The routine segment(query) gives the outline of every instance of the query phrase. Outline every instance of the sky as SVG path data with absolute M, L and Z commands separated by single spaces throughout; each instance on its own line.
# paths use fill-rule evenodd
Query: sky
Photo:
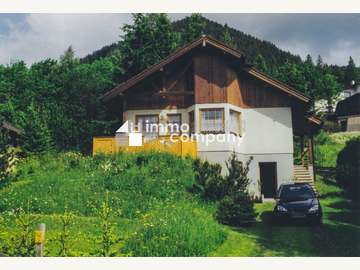
M 122 13 L 118 14 L 0 14 L 0 64 L 7 64 L 19 60 L 23 60 L 29 64 L 48 58 L 57 58 L 72 44 L 78 57 L 82 57 L 104 46 L 117 41 L 121 38 L 121 26 L 125 23 L 131 23 L 131 15 Z M 319 54 L 327 64 L 346 65 L 351 55 L 354 59 L 356 64 L 360 66 L 360 14 L 220 14 L 213 13 L 211 14 L 202 14 L 207 18 L 232 27 L 261 39 L 268 40 L 280 48 L 301 56 L 303 60 L 309 53 L 315 60 Z M 183 19 L 187 14 L 169 14 L 171 20 Z

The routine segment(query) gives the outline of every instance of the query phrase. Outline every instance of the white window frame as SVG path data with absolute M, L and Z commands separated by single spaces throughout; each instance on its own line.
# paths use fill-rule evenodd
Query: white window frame
M 225 112 L 224 108 L 203 108 L 199 110 L 199 129 L 201 133 L 208 134 L 212 134 L 225 133 Z M 221 127 L 219 127 L 219 123 L 221 120 Z M 211 115 L 212 112 L 215 112 L 215 115 Z M 218 115 L 219 111 L 221 113 Z M 214 119 L 211 118 L 214 116 Z
M 242 129 L 241 116 L 241 112 L 231 109 L 229 111 L 229 130 L 231 134 L 234 134 L 240 136 L 242 135 Z M 233 119 L 232 114 L 236 114 L 237 115 L 237 119 Z M 234 124 L 238 123 L 237 124 L 237 125 Z
M 153 114 L 146 115 L 140 114 L 142 115 L 136 115 L 135 118 L 136 123 L 138 131 L 140 131 L 139 129 L 139 125 L 141 122 L 141 131 L 143 135 L 144 138 L 157 138 L 159 135 L 159 115 Z M 156 122 L 148 122 L 149 126 L 151 124 L 157 124 L 157 130 L 148 132 L 146 130 L 146 124 L 148 119 L 145 118 L 156 118 Z M 145 119 L 145 121 L 143 120 L 139 121 L 140 118 Z M 151 129 L 151 126 L 148 127 Z
M 167 134 L 170 135 L 174 134 L 176 135 L 180 135 L 181 133 L 182 117 L 181 113 L 168 113 L 167 116 Z M 171 121 L 168 119 L 172 117 L 179 117 L 179 121 L 177 122 Z M 171 124 L 176 124 L 179 126 L 173 126 L 173 130 L 171 130 Z

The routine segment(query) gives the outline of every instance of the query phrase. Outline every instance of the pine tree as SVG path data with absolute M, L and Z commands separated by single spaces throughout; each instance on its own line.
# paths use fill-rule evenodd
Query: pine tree
M 248 177 L 249 168 L 250 164 L 253 159 L 251 156 L 245 165 L 237 159 L 236 154 L 233 152 L 226 164 L 228 169 L 228 174 L 225 180 L 227 185 L 227 194 L 219 203 L 216 213 L 216 217 L 221 223 L 225 224 L 238 226 L 249 225 L 255 221 L 256 215 L 254 207 L 254 203 L 248 192 L 248 189 L 250 181 Z
M 229 28 L 227 24 L 225 24 L 224 27 L 225 29 L 223 33 L 223 37 L 222 38 L 224 43 L 228 45 L 229 47 L 234 48 L 236 47 L 232 37 L 230 33 Z
M 206 21 L 202 15 L 197 13 L 195 13 L 190 16 L 188 21 L 182 34 L 182 41 L 185 43 L 191 42 L 191 41 L 205 33 L 204 32 L 206 25 Z
M 319 68 L 322 68 L 324 65 L 323 60 L 321 56 L 322 55 L 318 55 L 317 62 L 316 66 Z
M 302 68 L 305 80 L 307 83 L 307 93 L 311 98 L 313 102 L 316 96 L 316 69 L 313 62 L 312 57 L 308 54 L 304 63 L 302 66 Z
M 119 50 L 122 57 L 121 62 L 122 62 L 122 66 L 127 72 L 125 79 L 141 71 L 149 66 L 158 62 L 170 54 L 179 44 L 179 35 L 172 29 L 172 25 L 170 20 L 166 14 L 134 14 L 133 17 L 134 24 L 126 24 L 122 29 L 125 34 L 123 36 L 123 40 L 119 46 Z
M 21 147 L 24 152 L 28 154 L 34 153 L 35 154 L 39 154 L 44 153 L 52 149 L 52 144 L 51 135 L 43 113 L 38 109 L 32 101 L 27 111 L 25 117 L 23 128 L 23 133 L 21 137 Z
M 354 81 L 358 81 L 359 79 L 359 75 L 357 72 L 355 63 L 352 57 L 350 56 L 348 64 L 345 70 L 344 78 L 345 86 L 347 87 L 351 87 L 351 82 Z
M 75 52 L 72 46 L 70 45 L 64 53 L 64 54 L 60 56 L 60 63 L 64 65 L 67 64 L 73 64 L 73 63 L 75 60 Z
M 267 74 L 269 74 L 269 72 L 267 64 L 265 58 L 260 54 L 259 53 L 255 59 L 255 64 L 256 68 L 257 68 L 261 71 Z

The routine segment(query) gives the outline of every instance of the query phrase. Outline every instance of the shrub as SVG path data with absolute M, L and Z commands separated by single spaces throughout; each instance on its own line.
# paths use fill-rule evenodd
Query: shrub
M 317 145 L 331 144 L 333 142 L 329 134 L 329 133 L 326 132 L 322 130 L 317 135 L 315 138 L 315 141 Z
M 248 186 L 250 181 L 247 175 L 249 171 L 249 166 L 253 158 L 252 157 L 244 164 L 238 160 L 235 153 L 233 153 L 226 164 L 229 172 L 225 179 L 226 179 L 226 195 L 219 203 L 216 213 L 216 217 L 219 222 L 229 225 L 239 226 L 248 225 L 254 222 L 256 216 L 253 202 L 248 192 Z
M 195 182 L 192 188 L 192 191 L 200 194 L 202 198 L 207 199 L 221 199 L 225 194 L 225 184 L 224 179 L 221 174 L 222 167 L 218 164 L 211 164 L 207 161 L 202 161 L 199 159 L 195 159 L 193 163 L 193 167 L 195 176 Z
M 337 132 L 341 131 L 341 128 L 338 122 L 329 120 L 324 120 L 323 125 L 323 130 L 329 132 Z
M 36 107 L 34 103 L 31 103 L 27 110 L 25 120 L 23 126 L 24 131 L 21 135 L 20 140 L 20 144 L 25 153 L 30 154 L 34 153 L 35 154 L 41 154 L 51 150 L 53 146 L 53 144 L 50 131 L 47 125 L 47 122 L 45 118 L 43 113 Z
M 8 235 L 2 232 L 0 244 L 0 252 L 8 256 L 34 256 L 35 252 L 35 243 L 33 233 L 34 228 L 38 218 L 31 215 L 30 210 L 30 201 L 28 201 L 26 209 L 21 208 L 17 208 L 9 212 L 8 218 L 13 216 L 14 220 L 15 230 Z M 0 225 L 5 226 L 4 219 Z
M 349 192 L 351 196 L 354 201 L 360 201 L 360 137 L 351 139 L 347 142 L 345 147 L 339 154 L 337 158 L 336 175 L 336 179 L 339 185 Z
M 347 141 L 348 141 L 354 138 L 360 137 L 360 131 L 354 131 L 352 132 L 341 132 L 330 134 L 331 140 L 333 142 L 339 144 L 343 144 L 345 145 Z
M 224 197 L 220 202 L 216 213 L 216 217 L 221 223 L 229 225 L 240 226 L 244 226 L 249 225 L 253 223 L 256 217 L 256 215 L 253 202 L 248 194 L 244 192 L 236 192 L 231 194 Z
M 242 192 L 247 193 L 248 188 L 250 180 L 247 175 L 249 171 L 249 167 L 251 162 L 253 159 L 252 155 L 244 166 L 241 160 L 240 162 L 237 158 L 236 154 L 233 152 L 226 164 L 228 170 L 228 174 L 225 178 L 226 186 L 226 195 L 230 195 L 235 192 Z

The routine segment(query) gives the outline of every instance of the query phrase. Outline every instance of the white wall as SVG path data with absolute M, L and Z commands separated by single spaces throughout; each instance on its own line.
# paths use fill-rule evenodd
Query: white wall
M 293 136 L 292 127 L 291 108 L 267 108 L 245 109 L 229 104 L 196 104 L 195 107 L 197 117 L 199 114 L 199 110 L 205 108 L 223 108 L 225 112 L 225 129 L 228 133 L 229 109 L 241 112 L 241 117 L 242 133 L 240 137 L 234 136 L 235 138 L 226 143 L 216 142 L 209 144 L 202 142 L 198 142 L 198 151 L 233 151 L 245 154 L 271 154 L 276 153 L 289 154 L 293 154 Z M 198 126 L 199 121 L 196 121 L 196 132 L 199 133 L 200 129 Z
M 197 113 L 202 108 L 224 108 L 225 112 L 225 126 L 228 126 L 229 112 L 230 109 L 241 112 L 241 118 L 242 132 L 241 137 L 236 137 L 236 140 L 225 143 L 214 142 L 208 145 L 204 142 L 198 142 L 198 154 L 201 158 L 206 159 L 210 162 L 215 162 L 221 164 L 223 168 L 223 174 L 227 173 L 225 162 L 234 150 L 241 161 L 246 162 L 252 156 L 254 158 L 250 165 L 249 177 L 251 181 L 249 189 L 256 196 L 260 196 L 260 179 L 259 162 L 277 162 L 277 182 L 278 188 L 281 184 L 291 182 L 293 178 L 293 136 L 291 108 L 284 107 L 272 108 L 264 108 L 246 109 L 228 104 L 195 104 Z
M 223 142 L 214 142 L 198 141 L 198 156 L 211 162 L 215 162 L 223 165 L 223 173 L 226 173 L 226 169 L 225 162 L 234 150 L 240 160 L 245 161 L 252 155 L 254 159 L 250 166 L 249 178 L 251 179 L 250 191 L 259 196 L 259 162 L 277 162 L 277 168 L 278 186 L 283 183 L 290 182 L 293 177 L 293 138 L 291 108 L 286 107 L 246 109 L 225 103 L 220 104 L 196 104 L 193 106 L 185 109 L 141 110 L 130 110 L 125 113 L 127 120 L 134 122 L 136 115 L 156 114 L 160 115 L 159 119 L 160 123 L 166 124 L 166 113 L 181 113 L 182 117 L 182 123 L 188 123 L 188 113 L 193 110 L 195 111 L 195 130 L 198 134 L 200 130 L 199 123 L 199 110 L 205 108 L 223 108 L 225 115 L 225 132 L 229 132 L 228 125 L 230 109 L 241 113 L 241 118 L 242 132 L 241 136 L 231 135 L 231 140 Z M 208 137 L 213 135 L 204 135 Z
M 260 175 L 259 162 L 276 162 L 277 166 L 277 188 L 282 184 L 292 182 L 293 176 L 293 154 L 254 154 L 250 155 L 246 154 L 236 153 L 239 160 L 244 162 L 248 161 L 251 156 L 254 158 L 250 164 L 250 168 L 248 176 L 251 181 L 249 188 L 249 192 L 257 197 L 261 197 L 260 190 Z M 222 152 L 198 152 L 199 157 L 212 163 L 218 163 L 222 165 L 223 169 L 223 174 L 226 175 L 227 171 L 226 166 L 226 162 L 232 153 L 232 151 Z

